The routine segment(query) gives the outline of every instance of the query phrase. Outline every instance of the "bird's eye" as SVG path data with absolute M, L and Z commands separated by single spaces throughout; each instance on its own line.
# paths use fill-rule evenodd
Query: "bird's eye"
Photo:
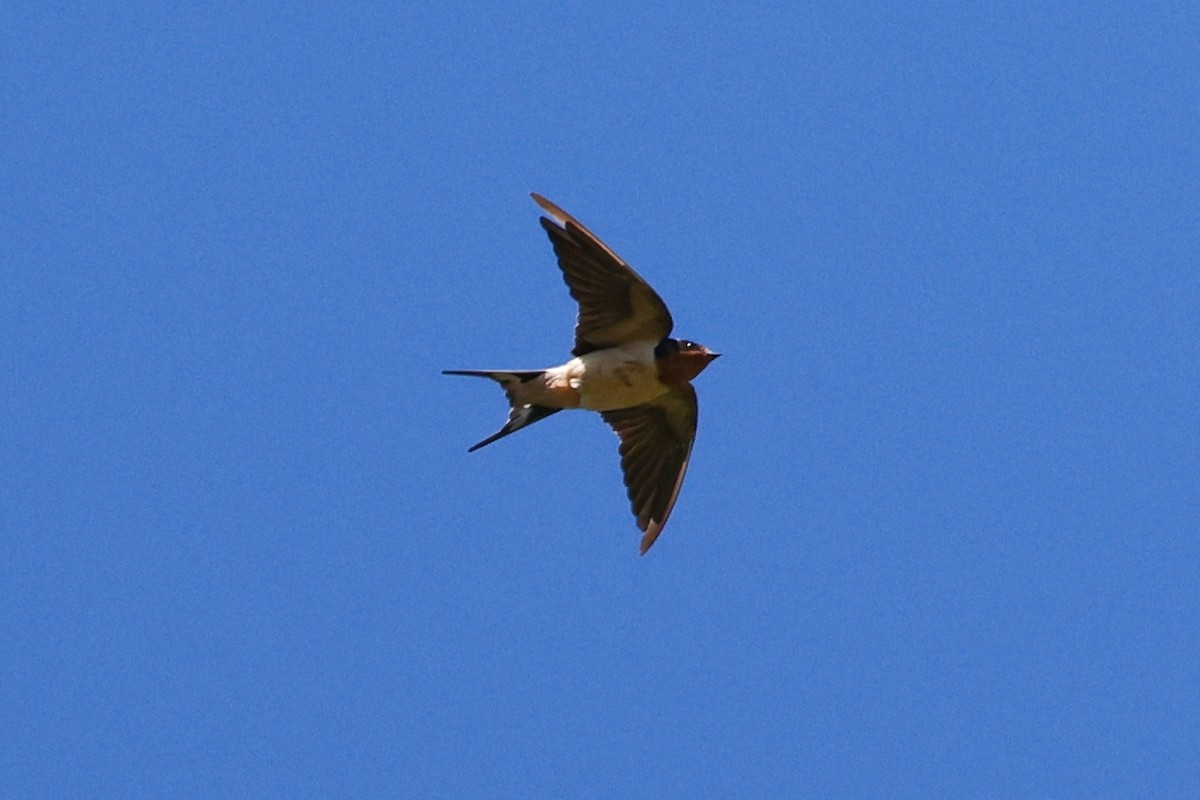
M 698 345 L 690 340 L 680 340 L 681 349 L 686 350 L 693 350 L 698 349 Z

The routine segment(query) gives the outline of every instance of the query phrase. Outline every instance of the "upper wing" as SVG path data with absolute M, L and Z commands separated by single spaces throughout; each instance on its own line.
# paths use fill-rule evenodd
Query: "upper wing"
M 693 386 L 685 383 L 675 387 L 652 402 L 631 408 L 602 412 L 603 418 L 613 429 L 621 441 L 619 449 L 625 484 L 639 528 L 644 531 L 640 552 L 645 553 L 661 532 L 675 503 L 685 476 L 696 431 L 698 412 L 697 398 Z
M 573 355 L 579 356 L 591 351 L 639 340 L 660 341 L 668 336 L 673 327 L 671 315 L 661 298 L 627 263 L 569 214 L 540 195 L 533 193 L 532 197 L 553 219 L 542 217 L 540 221 L 551 240 L 570 293 L 579 304 Z

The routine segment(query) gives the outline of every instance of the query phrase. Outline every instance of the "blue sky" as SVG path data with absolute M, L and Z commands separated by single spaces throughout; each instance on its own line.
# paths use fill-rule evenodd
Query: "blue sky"
M 735 7 L 538 3 L 406 6 L 5 4 L 2 23 L 0 425 L 0 780 L 11 797 L 1196 797 L 1200 791 L 1200 501 L 1200 323 L 1200 81 L 1195 4 L 782 3 Z M 666 532 L 643 558 L 617 466 L 616 441 L 595 414 L 562 414 L 470 456 L 465 449 L 504 421 L 504 399 L 491 384 L 440 376 L 441 368 L 550 366 L 567 356 L 575 313 L 527 192 L 541 192 L 579 217 L 650 280 L 672 308 L 678 332 L 726 354 L 698 379 L 700 426 L 688 480 Z

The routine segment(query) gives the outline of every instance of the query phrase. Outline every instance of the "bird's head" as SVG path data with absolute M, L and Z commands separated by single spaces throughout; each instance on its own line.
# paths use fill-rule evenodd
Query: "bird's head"
M 720 356 L 706 347 L 688 340 L 667 338 L 663 340 L 655 349 L 655 354 L 660 380 L 664 383 L 670 384 L 685 383 L 695 378 L 714 360 Z

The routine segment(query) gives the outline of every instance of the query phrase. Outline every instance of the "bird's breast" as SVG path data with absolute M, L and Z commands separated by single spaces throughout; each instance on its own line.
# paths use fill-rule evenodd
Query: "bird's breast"
M 664 393 L 668 388 L 659 381 L 654 355 L 654 342 L 628 344 L 592 352 L 576 358 L 564 365 L 565 377 L 571 387 L 579 393 L 580 407 L 597 411 L 611 410 L 636 406 L 650 401 Z

